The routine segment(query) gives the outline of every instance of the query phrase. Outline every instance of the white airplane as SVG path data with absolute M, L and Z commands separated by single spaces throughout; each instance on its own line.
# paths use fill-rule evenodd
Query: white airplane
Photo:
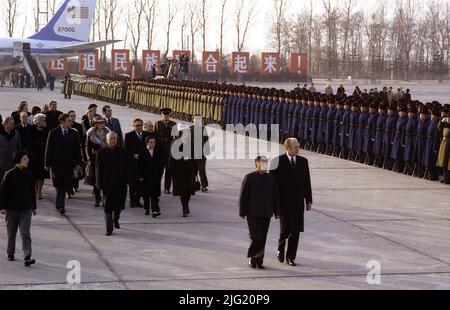
M 33 77 L 39 73 L 45 77 L 45 71 L 42 66 L 41 62 L 46 62 L 66 57 L 71 57 L 94 51 L 97 48 L 119 42 L 121 40 L 111 40 L 95 42 L 89 42 L 96 5 L 96 0 L 65 0 L 46 26 L 42 30 L 30 37 L 25 39 L 15 38 L 0 38 L 0 72 L 11 71 L 24 67 Z

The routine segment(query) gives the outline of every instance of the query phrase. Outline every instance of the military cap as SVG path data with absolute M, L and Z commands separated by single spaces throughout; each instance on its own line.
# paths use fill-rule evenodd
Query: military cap
M 172 109 L 168 108 L 164 108 L 160 110 L 160 114 L 164 115 L 168 115 L 172 113 Z

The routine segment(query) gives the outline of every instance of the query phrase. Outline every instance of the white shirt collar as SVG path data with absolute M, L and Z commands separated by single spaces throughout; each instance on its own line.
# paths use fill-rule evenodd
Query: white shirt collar
M 290 162 L 292 161 L 292 158 L 296 164 L 296 156 L 290 156 L 287 152 L 286 154 Z

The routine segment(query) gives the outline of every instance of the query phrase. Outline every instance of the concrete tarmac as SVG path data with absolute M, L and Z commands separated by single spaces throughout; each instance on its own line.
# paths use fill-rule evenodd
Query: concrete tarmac
M 17 243 L 16 262 L 6 262 L 6 229 L 3 216 L 0 221 L 0 289 L 153 289 L 225 289 L 277 290 L 312 289 L 328 290 L 349 289 L 450 289 L 450 186 L 443 185 L 322 155 L 302 151 L 302 155 L 309 159 L 313 188 L 314 210 L 306 214 L 305 225 L 306 231 L 301 236 L 296 268 L 277 262 L 276 253 L 279 225 L 278 221 L 272 220 L 266 250 L 265 271 L 252 270 L 247 266 L 246 252 L 249 244 L 247 223 L 238 217 L 237 199 L 244 175 L 253 171 L 255 154 L 249 154 L 247 159 L 208 161 L 209 193 L 199 193 L 191 200 L 191 216 L 184 220 L 179 199 L 169 195 L 161 196 L 162 218 L 145 217 L 143 209 L 125 209 L 121 220 L 122 230 L 116 230 L 114 237 L 106 237 L 103 213 L 101 209 L 95 209 L 90 187 L 82 186 L 79 194 L 67 202 L 67 215 L 63 217 L 54 208 L 55 191 L 47 180 L 43 200 L 38 202 L 38 215 L 32 222 L 33 255 L 38 263 L 31 268 L 23 267 L 20 236 Z M 27 100 L 30 106 L 42 105 L 55 98 L 61 111 L 76 110 L 79 119 L 93 100 L 75 96 L 70 100 L 63 100 L 59 90 L 55 92 L 2 88 L 0 92 L 0 115 L 9 115 L 22 100 Z M 120 106 L 112 106 L 115 117 L 120 119 L 125 133 L 130 130 L 133 118 L 156 121 L 158 116 Z M 67 264 L 72 261 L 79 261 L 81 268 L 81 285 L 72 285 L 67 282 L 68 273 L 72 270 Z M 378 263 L 381 270 L 380 284 L 368 285 L 368 275 Z M 225 143 L 229 148 L 231 143 L 233 135 L 227 134 Z M 249 145 L 254 145 L 259 141 L 248 138 Z M 278 150 L 282 151 L 282 147 L 273 145 Z M 97 102 L 101 110 L 103 102 Z

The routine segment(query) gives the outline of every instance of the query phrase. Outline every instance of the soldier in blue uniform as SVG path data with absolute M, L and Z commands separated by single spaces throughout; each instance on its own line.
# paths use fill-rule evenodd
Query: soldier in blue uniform
M 369 116 L 367 102 L 364 98 L 360 105 L 360 109 L 361 111 L 358 118 L 358 126 L 356 131 L 355 144 L 355 148 L 356 156 L 355 161 L 359 163 L 363 163 L 365 159 L 365 152 L 363 151 L 364 141 L 364 136 L 367 123 Z
M 373 165 L 374 162 L 373 147 L 375 139 L 377 124 L 378 113 L 377 112 L 377 105 L 373 102 L 369 107 L 369 115 L 365 131 L 364 140 L 364 145 L 363 150 L 366 155 L 365 161 L 364 163 L 368 165 Z
M 315 99 L 311 122 L 311 144 L 310 151 L 316 152 L 318 147 L 319 124 L 320 115 L 321 111 L 321 101 L 320 97 L 317 96 Z
M 385 126 L 383 139 L 382 154 L 384 160 L 383 164 L 383 168 L 388 170 L 392 170 L 393 166 L 393 162 L 391 157 L 392 151 L 392 147 L 394 142 L 396 126 L 397 118 L 396 114 L 397 106 L 396 102 L 393 101 L 389 106 L 388 110 L 388 114 Z
M 289 103 L 287 111 L 287 115 L 286 134 L 286 138 L 292 137 L 296 137 L 293 134 L 293 123 L 296 107 L 297 109 L 298 104 L 295 92 L 291 92 L 289 96 Z
M 415 146 L 417 131 L 418 121 L 416 116 L 417 112 L 417 107 L 411 106 L 408 111 L 408 121 L 405 130 L 405 143 L 404 156 L 405 168 L 403 173 L 407 175 L 412 175 L 414 167 L 413 162 L 413 158 Z
M 350 126 L 350 118 L 351 112 L 352 114 L 351 108 L 353 97 L 348 97 L 344 104 L 344 113 L 341 120 L 340 125 L 340 151 L 339 158 L 346 159 L 348 158 L 349 152 L 348 145 Z
M 416 177 L 423 178 L 425 174 L 426 167 L 423 163 L 423 159 L 426 147 L 428 129 L 430 121 L 429 118 L 429 111 L 427 107 L 422 107 L 420 111 L 418 124 L 417 126 L 416 141 L 414 147 L 413 161 L 415 166 L 413 174 Z
M 427 137 L 424 155 L 422 164 L 426 169 L 425 175 L 425 179 L 432 181 L 439 181 L 439 175 L 438 170 L 436 166 L 440 144 L 440 137 L 438 131 L 439 119 L 441 111 L 438 106 L 435 106 L 431 113 L 431 119 L 429 127 L 428 125 Z
M 331 95 L 328 101 L 328 111 L 326 117 L 326 121 L 325 136 L 324 138 L 326 147 L 325 154 L 331 156 L 333 153 L 333 139 L 335 123 L 336 111 L 335 100 Z
M 327 121 L 328 107 L 328 101 L 326 95 L 322 95 L 321 98 L 321 107 L 319 116 L 319 120 L 317 138 L 317 143 L 318 145 L 317 152 L 324 154 L 326 150 L 326 146 L 325 139 Z
M 251 95 L 250 93 L 249 100 L 249 101 L 247 109 L 247 116 L 246 120 L 245 125 L 253 124 L 254 126 L 255 122 L 255 119 L 257 103 L 257 89 L 255 89 Z
M 300 95 L 296 95 L 296 101 L 295 108 L 293 113 L 291 126 L 290 137 L 298 137 L 299 127 L 300 120 L 301 110 L 303 107 L 303 106 Z
M 307 96 L 305 96 L 302 101 L 302 108 L 300 114 L 300 118 L 298 128 L 298 137 L 300 142 L 301 148 L 305 148 L 304 132 L 307 113 L 307 112 L 309 108 L 309 103 L 308 105 L 309 100 Z
M 392 170 L 396 172 L 404 172 L 404 156 L 405 140 L 405 136 L 406 126 L 408 122 L 408 114 L 407 116 L 408 109 L 406 105 L 400 105 L 399 110 L 399 116 L 396 123 L 395 132 L 392 149 L 391 155 L 391 159 L 395 162 Z
M 312 124 L 312 120 L 314 109 L 314 105 L 313 98 L 310 98 L 309 102 L 308 103 L 308 107 L 306 111 L 306 114 L 304 122 L 304 129 L 303 133 L 304 149 L 308 151 L 311 147 L 311 136 Z
M 382 152 L 384 132 L 387 118 L 386 111 L 386 106 L 383 102 L 379 107 L 377 120 L 375 138 L 373 146 L 373 155 L 375 156 L 374 165 L 376 167 L 381 167 L 383 163 L 384 159 L 382 157 Z
M 259 119 L 259 124 L 258 128 L 259 132 L 259 137 L 261 137 L 261 131 L 259 130 L 264 130 L 265 127 L 267 132 L 267 118 L 266 116 L 269 102 L 268 101 L 267 92 L 263 92 L 262 99 L 260 107 L 258 121 Z M 267 135 L 266 139 L 268 137 Z
M 335 157 L 339 157 L 341 149 L 340 147 L 341 135 L 341 124 L 342 118 L 344 114 L 343 101 L 342 99 L 338 99 L 337 104 L 337 109 L 335 115 L 333 133 L 333 154 L 331 154 Z
M 352 111 L 350 114 L 350 122 L 349 120 L 350 126 L 348 135 L 348 148 L 349 152 L 348 159 L 354 161 L 356 157 L 357 152 L 356 147 L 356 134 L 359 127 L 359 118 L 360 110 L 359 99 L 354 98 L 356 99 L 355 100 L 352 106 Z

